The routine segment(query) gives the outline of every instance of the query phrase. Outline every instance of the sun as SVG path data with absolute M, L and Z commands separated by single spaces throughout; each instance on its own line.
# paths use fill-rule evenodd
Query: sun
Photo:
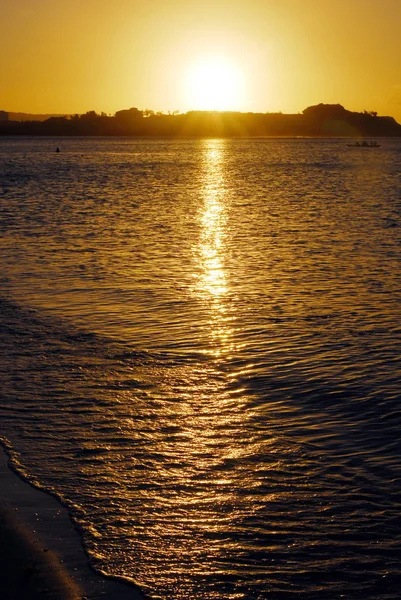
M 226 59 L 218 57 L 210 57 L 201 60 L 191 65 L 187 72 L 185 85 L 186 89 L 187 102 L 192 110 L 239 110 L 243 99 L 244 89 L 243 75 L 236 65 Z

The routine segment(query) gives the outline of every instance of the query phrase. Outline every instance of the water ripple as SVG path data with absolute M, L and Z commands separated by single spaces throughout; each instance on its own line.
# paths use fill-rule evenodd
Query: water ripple
M 399 142 L 388 139 L 375 154 L 350 153 L 341 140 L 203 140 L 199 141 L 63 140 L 63 153 L 52 153 L 49 140 L 0 140 L 0 218 L 2 263 L 0 308 L 1 434 L 11 449 L 14 462 L 27 477 L 61 497 L 81 526 L 94 566 L 141 582 L 153 598 L 224 600 L 352 599 L 397 600 L 399 584 L 401 448 L 400 443 L 401 306 L 401 258 Z

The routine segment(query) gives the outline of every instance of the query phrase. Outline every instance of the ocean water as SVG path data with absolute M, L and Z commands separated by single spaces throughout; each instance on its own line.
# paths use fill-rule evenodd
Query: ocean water
M 93 564 L 104 571 L 136 580 L 153 600 L 275 600 L 398 599 L 400 586 L 401 520 L 401 140 L 384 139 L 378 149 L 348 148 L 342 139 L 177 140 L 1 138 L 0 143 L 0 375 L 0 434 L 21 474 L 61 498 L 79 524 Z

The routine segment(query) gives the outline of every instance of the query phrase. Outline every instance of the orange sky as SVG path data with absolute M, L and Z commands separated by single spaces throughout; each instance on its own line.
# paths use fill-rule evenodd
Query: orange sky
M 393 115 L 401 124 L 401 0 L 204 0 L 198 3 L 187 0 L 26 0 L 2 0 L 0 8 L 0 110 L 40 113 L 81 113 L 91 110 L 111 112 L 130 107 L 167 111 L 209 108 L 208 102 L 216 101 L 216 108 L 264 112 L 270 111 L 297 112 L 317 102 L 340 103 L 350 110 L 375 110 L 382 115 Z M 211 82 L 196 80 L 199 65 L 210 65 L 214 63 L 224 65 Z M 237 74 L 232 82 L 227 79 L 230 72 Z

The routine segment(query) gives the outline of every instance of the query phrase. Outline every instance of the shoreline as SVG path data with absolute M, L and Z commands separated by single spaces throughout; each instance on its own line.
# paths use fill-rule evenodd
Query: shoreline
M 98 573 L 91 566 L 80 535 L 71 520 L 68 510 L 53 496 L 46 492 L 36 488 L 19 476 L 9 465 L 9 457 L 4 447 L 0 445 L 0 567 L 4 600 L 17 600 L 24 597 L 33 599 L 45 597 L 50 600 L 146 600 L 146 596 L 136 584 Z

